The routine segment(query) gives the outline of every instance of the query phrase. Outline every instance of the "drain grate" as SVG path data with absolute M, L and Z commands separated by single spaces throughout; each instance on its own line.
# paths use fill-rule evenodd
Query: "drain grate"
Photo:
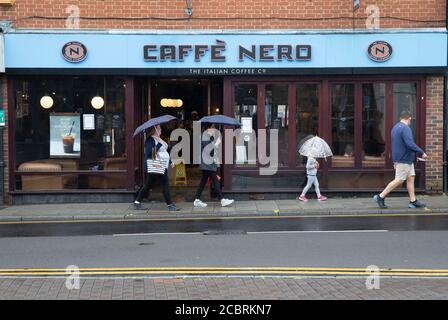
M 145 242 L 147 243 L 143 242 L 138 244 L 140 245 L 138 246 L 147 246 L 154 245 L 154 242 Z
M 244 230 L 208 230 L 201 233 L 204 235 L 245 235 L 248 233 Z

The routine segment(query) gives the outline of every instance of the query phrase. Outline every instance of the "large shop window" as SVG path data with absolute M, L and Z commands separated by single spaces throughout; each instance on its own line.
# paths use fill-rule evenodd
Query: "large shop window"
M 355 84 L 333 84 L 331 87 L 331 110 L 332 138 L 332 144 L 333 154 L 332 163 L 333 167 L 354 167 L 355 161 L 355 117 Z
M 333 152 L 333 157 L 319 160 L 322 165 L 318 173 L 323 190 L 339 190 L 348 191 L 381 189 L 395 177 L 391 156 L 390 131 L 399 120 L 400 113 L 404 110 L 409 110 L 413 115 L 412 128 L 416 142 L 424 148 L 424 141 L 420 141 L 425 128 L 421 118 L 425 111 L 419 96 L 423 79 L 397 79 L 390 77 L 366 78 L 331 78 L 320 80 L 312 78 L 301 81 L 272 80 L 244 82 L 240 81 L 232 83 L 234 92 L 232 99 L 228 96 L 227 114 L 236 116 L 247 130 L 262 128 L 279 130 L 279 165 L 277 173 L 272 176 L 260 176 L 257 170 L 252 170 L 258 166 L 255 160 L 250 163 L 246 148 L 237 146 L 236 159 L 246 159 L 245 163 L 234 165 L 231 169 L 226 188 L 242 191 L 259 190 L 301 189 L 306 181 L 306 171 L 304 167 L 307 159 L 298 154 L 298 147 L 311 136 L 317 134 L 328 142 Z M 416 187 L 424 188 L 424 172 L 422 164 L 416 164 Z
M 258 92 L 258 88 L 256 84 L 242 84 L 234 86 L 235 96 L 234 115 L 242 124 L 242 135 L 242 140 L 237 143 L 236 147 L 235 164 L 240 167 L 250 167 L 256 166 L 257 162 L 256 149 L 256 145 L 250 141 L 256 138 L 258 127 L 257 100 Z
M 16 80 L 15 85 L 16 89 L 14 123 L 15 137 L 15 190 L 31 191 L 42 190 L 88 189 L 126 189 L 126 175 L 125 112 L 125 85 L 123 79 L 98 77 L 65 77 L 63 78 L 45 79 L 39 78 Z
M 386 131 L 386 87 L 384 83 L 377 83 L 373 84 L 363 84 L 362 89 L 363 94 L 362 117 L 362 167 L 376 167 L 380 168 L 384 167 L 386 163 L 385 159 Z
M 405 83 L 394 83 L 393 86 L 394 108 L 394 123 L 400 121 L 400 116 L 401 112 L 405 110 L 410 111 L 413 116 L 411 126 L 413 133 L 414 137 L 416 136 L 417 110 L 417 84 L 404 82 Z
M 277 130 L 278 134 L 278 139 L 277 143 L 278 149 L 278 165 L 281 167 L 288 167 L 288 129 L 289 125 L 288 118 L 288 85 L 284 84 L 270 84 L 265 86 L 265 126 L 266 132 L 267 154 L 270 155 L 270 134 L 271 130 Z
M 298 84 L 296 90 L 296 139 L 299 147 L 310 137 L 319 133 L 319 84 Z M 297 151 L 296 154 L 296 165 L 302 166 L 306 164 L 306 157 L 301 156 Z

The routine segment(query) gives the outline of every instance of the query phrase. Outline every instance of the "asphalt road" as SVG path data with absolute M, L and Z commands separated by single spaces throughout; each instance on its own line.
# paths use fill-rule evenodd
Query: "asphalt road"
M 392 268 L 448 268 L 448 233 L 444 231 L 363 231 L 358 232 L 297 232 L 230 234 L 224 235 L 178 234 L 129 235 L 101 236 L 0 238 L 0 268 L 65 268 L 70 265 L 76 265 L 82 268 L 129 267 L 204 266 L 237 266 L 334 267 L 350 267 L 364 268 L 370 265 Z
M 107 235 L 124 234 L 159 233 L 194 233 L 243 234 L 249 232 L 276 231 L 331 231 L 364 230 L 411 231 L 421 230 L 432 231 L 448 230 L 448 215 L 391 215 L 345 216 L 295 217 L 272 217 L 188 219 L 157 219 L 142 221 L 103 221 L 52 223 L 0 223 L 0 237 L 68 236 Z
M 448 269 L 448 215 L 385 215 L 381 216 L 363 216 L 288 218 L 167 220 L 116 222 L 29 223 L 0 223 L 0 269 L 13 268 L 65 268 L 71 264 L 84 268 L 181 267 L 287 267 L 364 268 L 370 265 L 375 265 L 381 268 L 413 268 Z

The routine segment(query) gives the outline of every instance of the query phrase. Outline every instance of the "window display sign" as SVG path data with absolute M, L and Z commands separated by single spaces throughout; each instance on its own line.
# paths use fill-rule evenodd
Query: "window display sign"
M 50 157 L 76 158 L 80 158 L 80 142 L 81 138 L 80 131 L 80 115 L 76 113 L 69 114 L 66 113 L 62 114 L 50 114 Z
M 93 114 L 83 114 L 83 129 L 86 130 L 95 130 L 95 115 Z
M 252 123 L 252 117 L 241 117 L 241 121 L 242 125 L 241 131 L 244 133 L 251 133 L 253 128 Z

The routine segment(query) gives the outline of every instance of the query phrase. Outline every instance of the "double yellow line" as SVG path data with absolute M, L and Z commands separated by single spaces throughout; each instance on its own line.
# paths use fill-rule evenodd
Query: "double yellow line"
M 85 268 L 79 269 L 79 276 L 124 276 L 143 275 L 166 276 L 198 275 L 215 276 L 229 275 L 278 276 L 366 276 L 377 275 L 387 277 L 448 277 L 448 269 L 398 269 L 380 268 L 376 274 L 364 268 L 325 268 L 303 267 L 143 267 L 141 268 Z M 26 268 L 22 269 L 0 269 L 0 276 L 61 276 L 65 277 L 74 274 L 66 269 L 41 269 Z

